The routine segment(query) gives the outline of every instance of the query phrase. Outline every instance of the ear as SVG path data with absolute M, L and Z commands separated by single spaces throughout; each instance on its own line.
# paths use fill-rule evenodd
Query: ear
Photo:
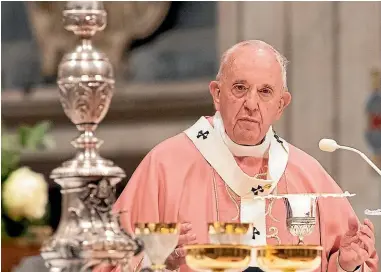
M 279 102 L 279 106 L 276 118 L 276 120 L 279 120 L 282 115 L 285 108 L 290 104 L 291 100 L 291 94 L 290 94 L 287 89 L 286 91 L 284 91 L 281 98 Z
M 219 111 L 220 109 L 220 95 L 221 91 L 219 86 L 219 82 L 217 81 L 211 81 L 209 85 L 209 90 L 211 95 L 213 99 L 213 101 L 216 111 Z

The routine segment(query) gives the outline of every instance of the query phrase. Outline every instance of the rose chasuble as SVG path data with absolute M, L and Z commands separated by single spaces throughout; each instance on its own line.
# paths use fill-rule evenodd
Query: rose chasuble
M 254 223 L 255 228 L 251 242 L 252 245 L 277 244 L 297 244 L 298 240 L 289 233 L 286 226 L 286 208 L 283 200 L 270 200 L 254 199 L 254 196 L 273 194 L 322 193 L 342 193 L 341 189 L 316 160 L 279 137 L 270 128 L 263 142 L 257 146 L 240 146 L 231 141 L 226 134 L 220 114 L 217 112 L 214 117 L 202 117 L 189 129 L 157 145 L 144 159 L 134 173 L 114 207 L 115 211 L 126 211 L 121 218 L 123 226 L 129 233 L 133 232 L 133 225 L 137 222 L 191 222 L 192 232 L 197 235 L 197 243 L 208 243 L 208 234 L 207 223 L 218 221 Z M 348 229 L 348 219 L 355 214 L 346 198 L 323 198 L 318 200 L 317 209 L 317 223 L 313 232 L 310 236 L 305 237 L 305 244 L 323 245 L 322 266 L 316 271 L 341 271 L 337 262 L 340 238 Z M 375 251 L 369 260 L 360 268 L 364 271 L 377 271 L 378 256 Z M 143 255 L 134 260 L 133 267 L 141 266 Z M 180 267 L 180 272 L 191 271 L 185 264 Z M 256 267 L 255 258 L 249 266 Z

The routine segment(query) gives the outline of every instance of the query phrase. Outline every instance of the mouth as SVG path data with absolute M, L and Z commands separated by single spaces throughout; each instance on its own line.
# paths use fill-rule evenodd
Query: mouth
M 239 118 L 238 121 L 250 122 L 255 123 L 259 123 L 261 122 L 257 119 L 245 117 L 243 118 Z

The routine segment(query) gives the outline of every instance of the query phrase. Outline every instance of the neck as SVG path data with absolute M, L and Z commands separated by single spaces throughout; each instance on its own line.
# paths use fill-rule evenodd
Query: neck
M 264 140 L 265 142 L 265 136 L 259 143 L 252 145 L 247 144 L 249 145 L 242 145 L 240 146 L 246 146 L 250 147 L 253 146 L 257 146 L 263 144 Z M 233 142 L 235 143 L 238 145 L 241 145 L 237 143 L 236 143 L 237 142 Z M 227 136 L 226 132 L 225 130 L 225 133 Z

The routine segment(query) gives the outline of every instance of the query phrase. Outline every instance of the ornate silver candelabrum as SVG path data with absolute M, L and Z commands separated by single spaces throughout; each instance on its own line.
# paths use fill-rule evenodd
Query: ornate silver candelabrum
M 115 185 L 125 177 L 124 171 L 110 161 L 101 157 L 97 151 L 103 142 L 95 137 L 94 132 L 108 111 L 114 88 L 114 80 L 113 69 L 107 57 L 92 46 L 91 38 L 95 33 L 105 28 L 107 15 L 100 1 L 79 1 L 68 2 L 63 13 L 64 27 L 79 37 L 82 42 L 73 51 L 64 56 L 59 66 L 57 83 L 59 87 L 60 100 L 65 113 L 76 126 L 81 134 L 71 142 L 77 151 L 76 156 L 52 171 L 51 176 L 62 188 L 62 213 L 59 226 L 55 234 L 42 247 L 41 254 L 51 271 L 85 271 L 99 264 L 106 262 L 112 265 L 128 265 L 131 257 L 142 251 L 142 243 L 123 231 L 119 221 L 119 214 L 112 214 L 112 207 L 115 201 Z

